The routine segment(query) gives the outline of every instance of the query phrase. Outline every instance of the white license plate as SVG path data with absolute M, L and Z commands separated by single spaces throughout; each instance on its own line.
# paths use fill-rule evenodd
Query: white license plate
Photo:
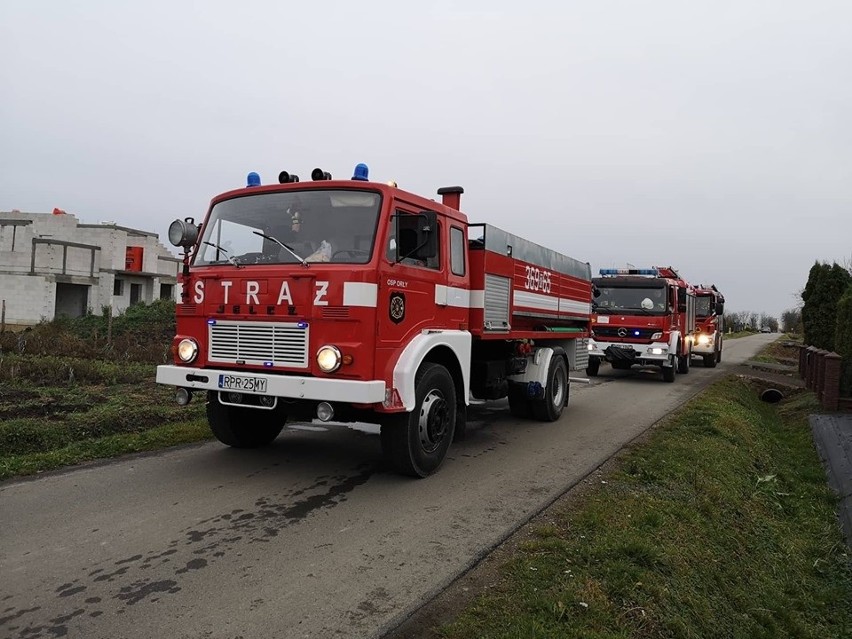
M 219 374 L 218 387 L 223 390 L 239 391 L 261 393 L 267 393 L 267 380 L 263 378 L 251 376 Z

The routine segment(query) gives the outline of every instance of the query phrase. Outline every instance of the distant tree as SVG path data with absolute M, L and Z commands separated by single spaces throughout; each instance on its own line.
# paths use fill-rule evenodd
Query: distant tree
M 834 350 L 837 319 L 838 302 L 852 283 L 852 275 L 843 267 L 835 263 L 831 265 L 817 262 L 810 269 L 808 280 L 802 294 L 803 301 L 802 318 L 806 343 L 827 350 Z
M 766 322 L 765 326 L 768 326 L 772 332 L 778 332 L 779 328 L 779 323 L 778 319 L 773 316 L 767 316 Z
M 801 309 L 795 308 L 793 309 L 789 309 L 782 313 L 781 320 L 782 330 L 787 333 L 800 334 L 802 331 Z

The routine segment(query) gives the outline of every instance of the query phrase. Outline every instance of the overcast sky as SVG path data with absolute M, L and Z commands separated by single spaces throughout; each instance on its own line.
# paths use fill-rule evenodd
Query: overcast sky
M 215 1 L 0 0 L 0 210 L 47 212 L 58 206 L 88 223 L 106 220 L 161 233 L 175 217 L 202 217 L 213 194 L 243 185 L 248 170 L 273 183 L 282 168 L 306 177 L 315 165 L 347 178 L 356 162 L 368 163 L 373 180 L 396 180 L 402 188 L 432 197 L 441 185 L 464 185 L 462 208 L 473 221 L 485 221 L 592 264 L 591 268 L 672 264 L 692 282 L 715 282 L 728 298 L 728 309 L 777 314 L 792 306 L 814 260 L 849 262 L 852 257 L 852 4 L 847 1 L 683 2 L 502 1 L 359 2 Z

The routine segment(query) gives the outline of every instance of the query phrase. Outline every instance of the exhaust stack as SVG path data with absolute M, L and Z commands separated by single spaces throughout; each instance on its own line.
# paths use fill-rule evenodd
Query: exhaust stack
M 448 207 L 456 210 L 460 210 L 460 197 L 464 190 L 462 186 L 451 186 L 447 187 L 438 188 L 437 194 L 442 196 L 442 204 Z

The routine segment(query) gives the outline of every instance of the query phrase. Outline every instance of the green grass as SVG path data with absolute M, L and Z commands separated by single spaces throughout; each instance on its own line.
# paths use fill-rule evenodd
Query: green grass
M 503 582 L 469 606 L 454 622 L 441 630 L 444 637 L 461 638 L 745 637 L 852 637 L 852 572 L 835 513 L 837 498 L 827 487 L 824 472 L 813 447 L 805 416 L 817 408 L 812 394 L 803 392 L 772 406 L 756 399 L 760 389 L 746 381 L 730 378 L 711 387 L 625 456 L 618 471 L 584 498 L 556 515 L 555 523 L 540 527 L 503 568 Z
M 0 363 L 0 479 L 58 468 L 65 465 L 142 450 L 148 450 L 208 438 L 210 433 L 203 418 L 204 398 L 198 397 L 187 407 L 178 407 L 173 398 L 173 389 L 155 384 L 153 380 L 154 370 L 150 365 L 128 364 L 118 373 L 114 363 L 83 360 L 101 374 L 92 374 L 92 384 L 75 381 L 57 385 L 53 373 L 47 372 L 48 385 L 31 384 L 30 375 L 41 370 L 51 371 L 42 357 L 21 358 L 21 373 L 14 378 L 14 383 L 3 381 Z M 134 383 L 112 383 L 116 374 L 123 380 L 134 379 Z
M 0 458 L 0 480 L 15 476 L 28 475 L 99 459 L 103 459 L 136 452 L 156 450 L 182 444 L 205 440 L 213 437 L 206 423 L 202 419 L 159 426 L 139 432 L 118 434 L 73 442 L 41 452 L 5 455 Z

